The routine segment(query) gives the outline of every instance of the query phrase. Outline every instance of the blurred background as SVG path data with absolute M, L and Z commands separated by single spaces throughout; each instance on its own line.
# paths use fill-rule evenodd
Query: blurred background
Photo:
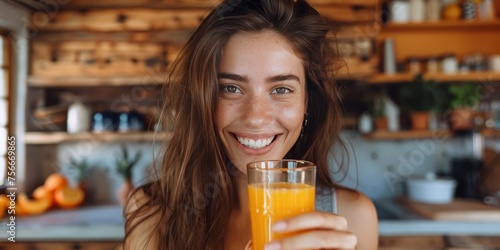
M 124 198 L 132 188 L 149 181 L 161 157 L 162 149 L 171 136 L 169 124 L 162 124 L 159 118 L 162 102 L 161 93 L 167 70 L 193 31 L 220 0 L 0 0 L 0 176 L 2 193 L 8 194 L 16 187 L 16 231 L 10 231 L 9 196 L 0 194 L 0 213 L 2 220 L 0 235 L 0 249 L 112 249 L 123 237 L 122 207 Z M 332 147 L 331 167 L 335 178 L 341 184 L 361 191 L 375 202 L 379 218 L 380 249 L 500 249 L 500 71 L 500 0 L 309 0 L 332 26 L 331 45 L 338 51 L 337 80 L 344 98 L 344 122 L 342 135 L 350 149 L 350 161 L 342 162 L 349 168 L 340 168 L 342 156 Z M 14 235 L 17 243 L 9 242 Z

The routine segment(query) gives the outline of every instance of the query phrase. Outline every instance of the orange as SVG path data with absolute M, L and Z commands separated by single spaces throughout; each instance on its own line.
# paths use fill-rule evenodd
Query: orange
M 3 217 L 8 209 L 8 208 L 10 204 L 10 199 L 5 195 L 0 195 L 0 219 L 3 218 Z
M 52 173 L 54 174 L 49 175 L 45 181 L 44 186 L 46 190 L 50 192 L 55 191 L 55 190 L 60 188 L 65 187 L 68 185 L 68 181 L 67 180 L 62 174 L 58 173 Z
M 55 191 L 54 196 L 54 200 L 56 201 L 57 205 L 61 207 L 62 208 L 73 208 L 79 206 L 84 200 L 85 196 L 84 192 L 81 188 L 77 187 L 71 187 L 65 186 L 67 187 L 60 188 Z
M 25 193 L 19 193 L 17 197 L 17 201 L 16 208 L 17 209 L 16 214 L 18 213 L 22 214 L 24 213 L 32 215 L 40 214 L 46 211 L 51 207 L 52 201 L 49 197 L 45 197 L 38 199 L 33 200 L 29 199 Z
M 446 6 L 445 6 L 442 11 L 442 13 L 443 19 L 452 20 L 459 20 L 462 14 L 462 10 L 460 6 L 457 4 L 451 4 Z
M 56 207 L 57 204 L 55 202 L 53 196 L 53 192 L 49 192 L 45 186 L 38 186 L 33 192 L 33 198 L 38 199 L 48 198 L 49 199 L 53 202 L 51 202 L 51 207 Z

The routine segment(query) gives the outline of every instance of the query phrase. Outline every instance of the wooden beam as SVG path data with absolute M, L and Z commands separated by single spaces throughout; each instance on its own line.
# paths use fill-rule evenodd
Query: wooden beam
M 71 9 L 75 10 L 82 9 L 92 9 L 115 8 L 128 8 L 137 7 L 141 8 L 170 9 L 193 8 L 198 8 L 211 9 L 218 5 L 222 0 L 72 0 L 65 4 L 61 5 L 60 7 L 67 10 Z M 380 0 L 309 0 L 310 4 L 316 7 L 326 5 L 340 5 L 363 6 L 368 6 L 370 7 L 378 5 Z M 31 2 L 28 0 L 16 0 L 23 2 Z
M 174 10 L 152 9 L 139 8 L 135 9 L 114 9 L 83 11 L 75 11 L 71 10 L 61 11 L 48 22 L 38 24 L 34 20 L 31 25 L 32 29 L 38 31 L 82 31 L 105 32 L 130 31 L 172 30 L 182 30 L 197 27 L 208 13 L 208 9 L 193 9 L 180 11 Z
M 122 76 L 126 78 L 138 76 L 153 75 L 161 74 L 172 62 L 176 58 L 180 48 L 170 44 L 145 42 L 111 41 L 76 41 L 54 42 L 45 42 L 37 41 L 32 43 L 32 50 L 30 63 L 31 75 L 36 76 L 50 78 L 57 78 L 63 76 L 82 77 L 93 76 L 99 79 L 96 84 L 100 83 L 100 79 L 109 77 Z M 81 82 L 79 79 L 75 82 Z
M 380 0 L 310 0 L 308 1 L 311 5 L 315 6 L 328 5 L 341 5 L 360 6 L 365 6 L 369 7 L 376 6 L 378 5 Z
M 60 7 L 64 9 L 87 9 L 110 8 L 127 8 L 136 7 L 143 8 L 141 7 L 160 9 L 190 8 L 212 8 L 221 2 L 221 0 L 71 0 L 66 4 Z
M 323 7 L 318 7 L 317 10 L 320 14 L 328 20 L 332 22 L 355 23 L 366 23 L 373 22 L 377 19 L 377 15 L 372 9 L 364 8 L 357 9 L 350 6 L 325 6 Z
M 194 30 L 192 29 L 185 29 L 181 30 L 176 30 L 168 31 L 170 30 L 152 31 L 146 32 L 142 31 L 132 32 L 119 31 L 115 32 L 99 32 L 77 31 L 66 31 L 62 32 L 56 31 L 51 31 L 41 32 L 32 38 L 34 42 L 52 42 L 54 43 L 72 41 L 103 41 L 120 42 L 118 41 L 137 42 L 166 43 L 181 47 L 183 46 L 192 34 Z

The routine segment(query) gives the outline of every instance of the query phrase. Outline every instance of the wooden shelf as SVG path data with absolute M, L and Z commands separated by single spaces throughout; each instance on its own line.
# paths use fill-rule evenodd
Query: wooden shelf
M 422 139 L 430 139 L 428 138 L 436 139 L 440 139 L 447 138 L 451 136 L 451 132 L 444 130 L 437 131 L 421 130 L 412 130 L 408 131 L 399 131 L 395 132 L 385 131 L 377 131 L 363 135 L 364 138 L 370 140 L 401 140 Z
M 468 81 L 486 83 L 491 83 L 495 81 L 500 81 L 500 72 L 477 72 L 473 73 L 469 73 L 447 74 L 440 73 L 436 74 L 423 74 L 424 79 L 429 80 L 433 80 L 437 82 L 459 82 Z M 379 74 L 374 75 L 367 78 L 367 82 L 371 84 L 398 83 L 405 82 L 411 82 L 415 77 L 415 75 L 410 73 L 398 73 L 393 75 Z
M 56 144 L 64 142 L 73 141 L 82 141 L 89 140 L 87 141 L 108 142 L 132 141 L 136 142 L 147 141 L 154 141 L 161 142 L 166 139 L 168 140 L 171 136 L 171 133 L 163 132 L 159 133 L 145 132 L 137 132 L 119 133 L 115 132 L 95 133 L 88 132 L 86 133 L 73 134 L 69 134 L 65 132 L 27 132 L 25 135 L 25 140 L 26 144 L 36 145 L 51 144 Z
M 482 133 L 484 137 L 493 138 L 500 138 L 500 130 L 490 129 L 485 129 L 487 130 L 483 130 Z
M 78 87 L 85 86 L 83 87 L 102 86 L 126 86 L 147 85 L 156 84 L 160 85 L 164 83 L 165 79 L 162 78 L 162 76 L 157 77 L 153 76 L 144 75 L 142 76 L 122 76 L 106 77 L 84 76 L 77 76 L 71 77 L 71 76 L 48 78 L 50 77 L 44 77 L 32 76 L 28 77 L 28 85 L 34 87 Z
M 445 21 L 445 20 L 434 22 L 408 23 L 388 23 L 383 27 L 383 31 L 414 32 L 412 31 L 419 30 L 444 29 L 455 29 L 472 28 L 476 29 L 479 28 L 494 28 L 496 29 L 500 28 L 500 19 L 493 20 L 489 20 L 457 21 Z
M 437 140 L 451 137 L 453 133 L 451 131 L 443 130 L 436 131 L 422 130 L 411 130 L 407 131 L 399 131 L 395 132 L 383 131 L 377 131 L 363 135 L 364 138 L 370 140 L 399 140 L 422 139 L 435 139 Z M 487 138 L 500 138 L 500 130 L 486 129 L 482 131 L 483 136 Z

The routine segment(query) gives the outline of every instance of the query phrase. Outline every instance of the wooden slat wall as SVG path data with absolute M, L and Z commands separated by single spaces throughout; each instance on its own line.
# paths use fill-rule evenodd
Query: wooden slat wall
M 155 43 L 95 41 L 69 41 L 56 43 L 50 42 L 35 41 L 32 43 L 31 66 L 31 74 L 36 76 L 53 77 L 64 75 L 77 76 L 89 75 L 101 77 L 118 76 L 130 76 L 145 75 L 149 74 L 153 71 L 162 71 L 176 57 L 179 49 L 169 45 L 169 44 Z
M 60 6 L 60 11 L 48 22 L 40 23 L 32 21 L 33 29 L 38 32 L 33 37 L 30 74 L 35 77 L 45 77 L 49 78 L 75 76 L 92 76 L 99 77 L 144 75 L 153 70 L 164 70 L 174 59 L 193 31 L 218 0 L 209 1 L 195 0 L 123 0 L 76 0 Z M 310 2 L 315 5 L 322 15 L 335 24 L 334 30 L 340 32 L 343 39 L 347 38 L 349 44 L 360 38 L 373 39 L 373 34 L 366 34 L 366 27 L 372 25 L 375 19 L 378 0 L 315 0 Z M 347 58 L 346 62 L 350 64 L 349 70 L 345 66 L 340 73 L 367 74 L 375 72 L 374 60 L 361 62 L 355 58 Z M 360 28 L 354 32 L 345 32 L 338 28 L 344 25 L 357 25 L 352 23 L 357 23 Z M 158 8 L 146 8 L 155 3 Z M 143 6 L 140 8 L 133 8 L 129 6 Z M 151 67 L 151 62 L 156 62 Z
M 107 9 L 84 11 L 78 11 L 68 10 L 59 12 L 49 23 L 37 26 L 35 21 L 32 22 L 36 29 L 43 31 L 91 31 L 100 32 L 123 31 L 140 31 L 163 30 L 191 29 L 197 27 L 208 12 L 208 8 L 199 10 L 195 9 L 184 10 L 180 11 L 176 10 L 154 9 L 137 8 L 133 9 L 115 9 Z
M 120 7 L 141 7 L 164 8 L 211 8 L 221 2 L 221 0 L 129 0 L 125 1 L 119 0 L 72 0 L 65 4 L 59 6 L 63 9 L 101 8 Z M 369 6 L 374 6 L 378 4 L 379 0 L 309 0 L 308 2 L 316 6 L 323 5 L 346 5 Z
M 92 10 L 87 12 L 68 10 L 59 12 L 50 22 L 39 25 L 34 20 L 32 23 L 33 29 L 44 31 L 92 31 L 101 32 L 124 31 L 143 31 L 166 30 L 193 29 L 197 27 L 208 13 L 208 9 L 195 10 L 194 9 L 178 11 L 174 10 L 133 9 L 104 9 L 102 10 Z M 371 8 L 355 8 L 345 5 L 327 6 L 318 7 L 317 10 L 328 20 L 332 22 L 340 22 L 347 23 L 351 22 L 364 23 L 372 21 L 375 14 Z

